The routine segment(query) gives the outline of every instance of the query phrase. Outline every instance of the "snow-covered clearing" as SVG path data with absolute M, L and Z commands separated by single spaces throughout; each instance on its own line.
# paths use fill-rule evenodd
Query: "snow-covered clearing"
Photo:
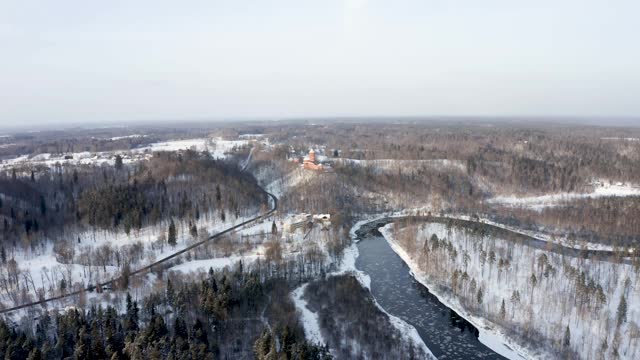
M 589 198 L 613 197 L 640 196 L 640 185 L 627 185 L 620 183 L 612 184 L 605 181 L 593 184 L 593 191 L 586 193 L 560 193 L 537 196 L 518 197 L 516 196 L 498 196 L 487 200 L 487 203 L 515 207 L 522 207 L 537 210 L 541 210 L 546 207 L 562 205 L 573 200 Z
M 39 291 L 47 297 L 58 295 L 61 291 L 61 282 L 64 278 L 66 291 L 73 288 L 85 288 L 90 285 L 110 280 L 120 274 L 126 256 L 130 257 L 132 270 L 142 267 L 182 249 L 197 241 L 190 235 L 186 225 L 177 222 L 177 244 L 173 247 L 166 244 L 166 240 L 159 241 L 161 234 L 165 234 L 168 224 L 145 227 L 139 231 L 132 231 L 128 236 L 122 231 L 89 231 L 77 233 L 69 232 L 68 247 L 64 251 L 68 260 L 63 260 L 61 255 L 57 254 L 51 244 L 24 251 L 9 252 L 8 258 L 16 261 L 19 281 L 27 291 L 27 296 L 36 299 Z M 220 221 L 216 213 L 204 214 L 196 223 L 202 236 L 208 236 L 254 217 L 258 210 L 239 219 L 229 218 L 224 222 Z M 0 303 L 5 306 L 17 305 L 16 301 L 5 294 L 0 294 Z M 25 302 L 23 298 L 19 303 Z M 186 270 L 189 265 L 184 265 Z
M 177 223 L 178 232 L 177 236 L 178 244 L 174 247 L 167 245 L 159 246 L 156 239 L 166 228 L 162 226 L 148 227 L 127 237 L 124 233 L 116 234 L 98 231 L 95 235 L 95 243 L 89 238 L 82 239 L 82 245 L 76 251 L 72 262 L 68 264 L 60 262 L 51 245 L 31 251 L 10 253 L 9 257 L 15 259 L 18 266 L 19 280 L 30 299 L 22 299 L 16 302 L 5 294 L 0 294 L 1 303 L 4 307 L 19 305 L 27 300 L 36 301 L 38 291 L 44 291 L 45 298 L 61 294 L 60 283 L 63 278 L 66 284 L 66 292 L 87 287 L 88 285 L 113 279 L 121 274 L 122 268 L 117 266 L 113 257 L 107 262 L 115 262 L 104 266 L 94 258 L 83 256 L 89 250 L 101 249 L 105 244 L 110 246 L 113 254 L 119 252 L 123 254 L 134 245 L 141 249 L 142 258 L 130 268 L 134 270 L 182 249 L 196 241 L 181 224 Z M 200 259 L 195 255 L 208 253 L 201 250 L 208 246 L 199 247 L 176 259 L 180 263 L 167 270 L 186 274 L 206 273 L 211 268 L 218 270 L 235 266 L 239 260 L 248 265 L 263 256 L 264 250 L 260 238 L 256 237 L 249 251 L 237 251 L 228 256 Z M 271 230 L 271 221 L 267 220 L 253 224 L 230 234 L 231 241 L 242 248 L 246 247 L 248 241 L 241 236 L 258 236 Z M 132 283 L 128 290 L 137 298 L 141 298 L 150 293 L 156 286 L 158 281 L 164 282 L 153 273 L 149 273 L 143 276 L 132 278 Z M 86 304 L 122 307 L 123 293 L 106 291 L 102 293 L 90 292 L 83 293 Z M 199 231 L 211 234 L 230 227 L 251 217 L 232 219 L 222 222 L 213 219 L 207 220 L 202 216 Z M 60 309 L 78 301 L 78 296 L 50 303 L 47 308 Z M 32 312 L 41 310 L 39 306 L 11 313 L 7 316 L 15 321 Z M 228 250 L 219 250 L 216 244 L 214 251 L 224 253 Z M 290 250 L 286 255 L 293 256 Z
M 60 165 L 106 165 L 113 166 L 117 155 L 121 156 L 124 164 L 133 163 L 139 161 L 147 160 L 151 157 L 153 152 L 166 151 L 177 151 L 192 150 L 201 152 L 204 151 L 209 152 L 213 158 L 222 159 L 235 149 L 248 145 L 250 141 L 244 140 L 225 140 L 221 138 L 195 138 L 197 139 L 175 140 L 150 144 L 150 145 L 129 150 L 121 150 L 98 152 L 59 153 L 61 154 L 44 153 L 33 155 L 23 155 L 0 163 L 0 169 L 9 169 L 18 166 L 26 166 L 24 165 L 54 167 Z M 131 135 L 127 137 L 139 137 L 145 135 Z M 119 137 L 114 139 L 125 138 L 126 137 Z
M 59 261 L 54 254 L 52 246 L 47 246 L 48 250 L 45 254 L 34 257 L 29 257 L 22 253 L 17 254 L 14 259 L 18 264 L 20 276 L 25 280 L 24 283 L 29 286 L 28 291 L 35 298 L 38 290 L 43 289 L 47 297 L 56 295 L 56 292 L 60 286 L 60 281 L 64 278 L 69 289 L 74 282 L 81 282 L 87 284 L 90 278 L 93 283 L 105 281 L 110 279 L 118 272 L 118 267 L 110 265 L 103 266 L 98 264 L 90 265 L 83 265 L 75 263 L 66 264 Z
M 130 134 L 132 135 L 119 136 L 110 138 L 110 140 L 114 141 L 131 138 L 142 138 L 147 137 L 147 135 L 139 134 Z
M 632 138 L 626 137 L 628 138 L 618 137 L 602 137 L 601 140 L 618 140 L 634 142 L 640 141 L 640 138 Z
M 117 155 L 121 155 L 124 164 L 128 164 L 149 159 L 152 154 L 139 153 L 135 154 L 123 151 L 116 151 L 112 152 L 86 152 L 59 154 L 43 153 L 32 156 L 24 155 L 11 159 L 7 160 L 0 164 L 0 169 L 9 169 L 20 166 L 45 166 L 51 168 L 64 165 L 106 165 L 113 166 Z
M 292 297 L 296 307 L 300 313 L 306 339 L 311 343 L 322 345 L 326 344 L 326 342 L 321 334 L 318 316 L 316 313 L 308 309 L 307 304 L 303 297 L 304 292 L 308 284 L 304 284 L 292 292 Z
M 255 139 L 262 138 L 266 135 L 258 133 L 254 134 L 246 133 L 248 134 L 240 134 L 238 137 L 242 139 Z
M 194 138 L 196 139 L 175 140 L 164 142 L 150 144 L 149 146 L 139 148 L 132 150 L 135 152 L 148 152 L 168 151 L 191 150 L 200 152 L 205 151 L 210 153 L 215 158 L 223 158 L 234 148 L 238 148 L 246 145 L 250 142 L 246 140 L 225 140 L 221 138 L 212 139 L 210 138 Z
M 194 260 L 182 263 L 182 264 L 174 266 L 169 269 L 171 271 L 176 271 L 185 273 L 198 272 L 207 272 L 210 268 L 215 271 L 224 269 L 226 267 L 230 268 L 240 261 L 246 264 L 250 263 L 256 260 L 259 256 L 257 253 L 252 255 L 235 255 L 227 257 L 216 258 L 200 260 Z
M 71 232 L 73 241 L 80 237 L 81 242 L 76 245 L 77 248 L 82 248 L 86 246 L 96 249 L 104 245 L 109 245 L 115 247 L 119 247 L 133 245 L 140 243 L 146 246 L 156 245 L 160 236 L 167 231 L 169 223 L 166 220 L 155 225 L 145 227 L 139 230 L 132 230 L 128 236 L 121 228 L 115 231 L 104 229 L 93 229 L 77 233 Z M 237 218 L 231 216 L 226 218 L 225 221 L 221 221 L 219 212 L 208 212 L 201 215 L 200 219 L 196 220 L 191 220 L 202 234 L 206 233 L 210 235 L 255 217 L 258 213 L 258 208 L 250 209 L 243 215 Z M 176 222 L 178 246 L 186 246 L 195 241 L 189 234 L 187 223 Z

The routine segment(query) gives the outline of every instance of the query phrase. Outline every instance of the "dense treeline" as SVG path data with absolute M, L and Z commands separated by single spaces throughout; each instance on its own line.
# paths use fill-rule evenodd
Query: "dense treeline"
M 339 211 L 344 214 L 351 214 L 361 212 L 367 209 L 375 208 L 369 199 L 362 198 L 354 188 L 348 184 L 342 181 L 334 174 L 323 174 L 307 182 L 300 184 L 289 190 L 289 192 L 281 197 L 280 203 L 283 209 L 293 212 L 300 212 L 321 213 L 330 212 L 335 214 Z
M 267 201 L 265 196 L 251 175 L 241 172 L 235 164 L 210 158 L 207 154 L 187 151 L 183 153 L 158 153 L 148 161 L 128 166 L 116 162 L 116 167 L 96 166 L 44 169 L 40 171 L 32 171 L 29 176 L 19 175 L 14 172 L 0 176 L 0 184 L 2 191 L 0 198 L 0 232 L 4 241 L 10 241 L 14 244 L 19 240 L 30 242 L 35 238 L 34 234 L 50 236 L 63 232 L 63 226 L 86 224 L 96 227 L 129 231 L 175 217 L 179 219 L 198 219 L 202 214 L 217 210 L 231 217 L 238 217 L 248 210 L 254 209 Z
M 258 205 L 267 200 L 251 176 L 240 171 L 235 164 L 214 160 L 192 151 L 187 151 L 183 154 L 159 153 L 147 163 L 141 163 L 125 184 L 109 184 L 82 193 L 79 200 L 80 216 L 90 224 L 105 228 L 123 225 L 126 229 L 139 228 L 146 224 L 154 224 L 170 217 L 199 219 L 201 213 L 227 209 L 231 212 L 229 216 L 239 217 L 241 208 Z
M 587 255 L 581 252 L 568 256 L 552 247 L 545 250 L 528 245 L 521 235 L 509 236 L 507 231 L 468 221 L 454 221 L 432 218 L 425 222 L 411 220 L 395 223 L 392 239 L 410 255 L 409 264 L 417 277 L 428 280 L 430 290 L 445 296 L 456 297 L 464 310 L 487 319 L 503 328 L 506 333 L 536 348 L 548 348 L 556 358 L 633 358 L 637 348 L 631 339 L 639 332 L 636 324 L 630 324 L 628 330 L 621 327 L 627 320 L 627 299 L 634 296 L 637 268 Z M 583 337 L 573 339 L 569 333 L 582 328 Z
M 298 183 L 283 199 L 283 207 L 297 211 L 325 211 L 331 209 L 345 214 L 408 209 L 430 205 L 433 210 L 485 216 L 500 222 L 537 231 L 554 230 L 554 236 L 629 246 L 638 232 L 636 200 L 610 197 L 606 199 L 576 201 L 538 211 L 500 206 L 483 200 L 498 196 L 525 196 L 573 192 L 592 192 L 596 182 L 640 184 L 640 135 L 637 129 L 583 127 L 547 124 L 491 124 L 435 121 L 422 123 L 405 121 L 364 123 L 354 120 L 346 123 L 321 126 L 304 124 L 283 126 L 273 138 L 283 140 L 296 152 L 313 146 L 335 161 L 335 174 L 310 176 L 310 180 Z
M 326 145 L 327 149 L 338 149 L 341 157 L 364 160 L 381 159 L 415 160 L 426 159 L 444 159 L 469 161 L 470 173 L 485 174 L 500 185 L 510 184 L 512 189 L 523 191 L 537 191 L 577 189 L 593 177 L 605 178 L 620 181 L 630 181 L 640 179 L 640 141 L 626 141 L 630 136 L 640 137 L 637 129 L 608 129 L 583 126 L 536 124 L 496 124 L 432 121 L 421 123 L 347 123 L 321 127 L 317 126 L 301 125 L 285 127 L 273 138 L 285 141 L 295 148 L 308 148 L 309 144 Z
M 343 180 L 357 187 L 375 194 L 390 193 L 402 199 L 404 204 L 435 202 L 442 202 L 456 206 L 464 206 L 477 202 L 483 194 L 467 175 L 450 169 L 440 170 L 428 165 L 417 165 L 400 168 L 396 171 L 378 171 L 372 166 L 361 166 L 353 164 L 343 165 L 339 164 L 336 168 L 336 172 L 341 175 Z
M 35 328 L 19 329 L 13 328 L 4 321 L 0 321 L 0 357 L 7 359 L 221 359 L 229 358 L 288 359 L 330 359 L 327 349 L 309 344 L 304 339 L 304 333 L 297 321 L 295 308 L 287 296 L 289 289 L 281 280 L 273 279 L 262 280 L 257 274 L 244 272 L 241 266 L 230 272 L 216 273 L 212 271 L 199 282 L 168 281 L 163 291 L 156 293 L 137 302 L 127 295 L 125 313 L 119 314 L 114 307 L 70 310 L 63 314 L 45 312 L 34 324 Z
M 532 230 L 543 228 L 559 237 L 567 236 L 569 241 L 584 240 L 591 242 L 622 246 L 637 246 L 637 237 L 640 232 L 640 196 L 629 196 L 627 197 L 607 197 L 591 199 L 580 199 L 571 201 L 556 207 L 547 207 L 538 211 L 517 208 L 499 209 L 495 211 L 493 218 L 497 221 Z
M 14 245 L 21 240 L 29 240 L 35 234 L 40 232 L 45 233 L 50 229 L 57 228 L 74 218 L 73 210 L 75 206 L 73 186 L 66 191 L 63 188 L 65 182 L 60 174 L 38 177 L 33 173 L 28 177 L 17 177 L 14 172 L 11 176 L 0 175 L 0 217 L 1 221 L 0 238 L 5 242 L 9 241 Z M 73 180 L 71 176 L 68 181 L 73 184 Z
M 0 159 L 14 157 L 18 155 L 31 155 L 47 153 L 55 154 L 110 151 L 119 150 L 128 150 L 147 145 L 151 143 L 156 142 L 164 138 L 164 136 L 128 136 L 110 138 L 110 134 L 95 133 L 106 138 L 97 138 L 88 134 L 78 134 L 77 138 L 68 132 L 58 134 L 39 134 L 39 136 L 29 135 L 17 135 L 10 138 L 5 146 L 0 146 Z
M 454 209 L 474 207 L 484 194 L 470 179 L 466 174 L 459 172 L 437 170 L 425 165 L 408 168 L 401 171 L 377 171 L 375 167 L 352 164 L 337 163 L 333 173 L 312 173 L 307 181 L 301 182 L 292 188 L 281 199 L 282 208 L 300 212 L 326 212 L 339 213 L 347 216 L 358 213 L 386 211 L 393 209 L 424 206 L 425 203 L 431 203 L 440 208 Z
M 515 189 L 519 192 L 526 193 L 569 191 L 576 191 L 587 182 L 586 171 L 581 172 L 578 159 L 551 156 L 543 160 L 517 155 L 490 147 L 481 149 L 475 154 L 468 157 L 466 161 L 467 173 L 471 176 L 481 176 L 487 178 L 495 185 L 508 189 Z
M 325 279 L 312 282 L 307 286 L 304 295 L 310 309 L 318 314 L 322 334 L 339 358 L 353 359 L 426 359 L 427 355 L 411 340 L 403 336 L 391 323 L 388 316 L 378 308 L 368 290 L 362 287 L 356 278 L 350 275 L 332 276 Z

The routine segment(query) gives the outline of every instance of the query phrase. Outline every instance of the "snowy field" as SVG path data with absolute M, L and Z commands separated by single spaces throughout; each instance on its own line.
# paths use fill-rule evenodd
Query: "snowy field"
M 212 269 L 215 271 L 224 269 L 225 268 L 231 268 L 236 264 L 241 261 L 245 264 L 250 264 L 256 260 L 261 256 L 257 253 L 253 254 L 235 255 L 225 257 L 188 261 L 170 268 L 169 271 L 173 271 L 185 273 L 205 273 Z
M 122 150 L 99 152 L 62 153 L 58 154 L 46 153 L 34 155 L 24 155 L 11 159 L 6 160 L 0 163 L 0 169 L 8 169 L 19 166 L 39 166 L 54 167 L 60 165 L 106 165 L 113 166 L 117 155 L 122 156 L 124 164 L 133 163 L 139 161 L 147 160 L 151 157 L 153 152 L 166 151 L 192 150 L 200 152 L 206 151 L 210 153 L 214 158 L 219 159 L 225 158 L 233 149 L 248 145 L 250 141 L 244 140 L 226 140 L 219 138 L 214 139 L 210 138 L 194 138 L 196 139 L 177 140 L 155 143 L 142 147 L 129 150 Z M 130 135 L 133 136 L 144 136 L 142 135 Z
M 239 148 L 248 144 L 248 140 L 224 140 L 220 138 L 215 139 L 205 138 L 194 138 L 196 139 L 178 140 L 174 140 L 166 142 L 155 143 L 148 146 L 132 150 L 135 152 L 148 152 L 171 151 L 188 150 L 188 149 L 200 152 L 208 152 L 215 158 L 222 158 L 226 157 L 226 153 L 230 152 L 234 148 Z
M 516 196 L 498 196 L 487 200 L 487 203 L 507 206 L 528 208 L 536 210 L 541 210 L 546 207 L 555 206 L 560 206 L 573 200 L 591 198 L 636 196 L 640 196 L 640 185 L 635 184 L 631 185 L 626 185 L 621 183 L 611 184 L 606 181 L 593 183 L 593 191 L 586 193 L 568 193 L 570 192 L 543 195 L 539 196 L 518 197 Z
M 113 137 L 108 140 L 115 141 L 124 139 L 135 138 L 142 138 L 147 137 L 147 135 L 139 134 L 132 134 L 130 135 Z
M 292 292 L 292 297 L 295 305 L 300 315 L 306 338 L 310 343 L 323 345 L 327 343 L 323 338 L 320 328 L 318 315 L 314 312 L 308 309 L 306 302 L 303 298 L 304 292 L 308 284 L 304 284 Z
M 625 141 L 636 142 L 640 141 L 640 138 L 634 138 L 610 137 L 602 137 L 601 140 L 608 140 L 621 141 Z
M 97 259 L 83 256 L 89 250 L 99 250 L 105 245 L 112 247 L 112 253 L 125 252 L 133 246 L 137 246 L 141 251 L 142 258 L 130 268 L 134 270 L 182 249 L 196 241 L 188 233 L 186 226 L 183 230 L 180 224 L 176 224 L 178 231 L 178 244 L 174 247 L 166 245 L 160 247 L 157 242 L 157 236 L 166 229 L 161 226 L 145 228 L 128 236 L 122 233 L 116 235 L 105 232 L 95 233 L 95 242 L 91 239 L 84 239 L 83 244 L 76 250 L 72 263 L 62 263 L 51 246 L 26 253 L 19 252 L 8 254 L 15 259 L 18 266 L 18 276 L 23 294 L 29 298 L 19 297 L 20 302 L 37 300 L 37 294 L 44 289 L 45 298 L 61 294 L 59 286 L 62 279 L 67 283 L 66 292 L 86 287 L 89 285 L 113 279 L 121 274 L 122 268 L 114 264 L 104 266 L 96 263 Z M 221 249 L 219 245 L 211 246 L 203 245 L 179 257 L 178 264 L 164 270 L 188 276 L 194 276 L 207 273 L 211 267 L 215 270 L 234 267 L 240 261 L 248 265 L 260 258 L 264 257 L 264 241 L 270 234 L 272 223 L 269 219 L 243 228 L 229 235 L 233 247 Z M 100 305 L 104 307 L 111 305 L 121 309 L 124 304 L 124 293 L 117 291 L 104 291 L 103 293 L 91 292 L 83 293 L 83 306 Z M 159 283 L 165 282 L 152 272 L 142 276 L 132 277 L 128 291 L 137 299 L 141 299 L 152 292 Z M 209 235 L 244 221 L 254 216 L 223 222 L 205 219 L 198 224 L 203 227 L 198 231 L 205 231 L 205 224 Z M 293 257 L 306 248 L 301 245 L 303 234 L 299 233 L 292 236 L 287 236 L 288 243 L 284 246 L 283 257 Z M 10 313 L 4 317 L 18 323 L 26 316 L 35 316 L 42 310 L 39 306 Z M 78 306 L 79 296 L 58 300 L 48 304 L 48 309 L 63 309 L 70 306 Z M 0 292 L 0 301 L 5 307 L 18 305 L 12 297 Z M 255 240 L 246 240 L 243 236 L 251 237 Z M 214 257 L 207 257 L 211 252 L 212 248 Z M 91 265 L 84 264 L 90 258 Z M 113 257 L 110 261 L 115 262 Z
M 196 224 L 201 236 L 196 240 L 189 234 L 187 224 L 176 223 L 177 233 L 177 243 L 174 248 L 166 243 L 166 239 L 159 241 L 161 234 L 166 234 L 167 224 L 146 227 L 138 231 L 132 231 L 129 236 L 122 231 L 111 231 L 101 230 L 73 233 L 68 242 L 69 246 L 63 251 L 54 249 L 52 244 L 25 251 L 10 252 L 7 257 L 16 261 L 17 267 L 17 277 L 23 289 L 28 290 L 23 296 L 29 296 L 33 300 L 37 299 L 39 292 L 50 298 L 61 293 L 61 280 L 65 285 L 65 290 L 85 288 L 90 285 L 110 280 L 121 273 L 125 257 L 130 258 L 131 271 L 142 267 L 182 249 L 205 237 L 230 227 L 254 217 L 259 211 L 255 209 L 250 215 L 236 219 L 228 219 L 224 222 L 220 221 L 217 213 L 204 214 Z M 0 303 L 4 306 L 14 306 L 26 301 L 22 298 L 17 301 L 7 294 L 0 293 Z M 182 270 L 195 269 L 203 262 L 197 262 L 191 265 L 182 263 Z M 222 265 L 232 264 L 232 259 L 222 260 L 217 259 L 216 268 Z

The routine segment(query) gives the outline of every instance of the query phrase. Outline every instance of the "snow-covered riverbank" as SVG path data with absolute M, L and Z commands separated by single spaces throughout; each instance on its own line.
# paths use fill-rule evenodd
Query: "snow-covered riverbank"
M 357 223 L 351 228 L 350 233 L 353 243 L 345 249 L 341 262 L 337 267 L 336 271 L 329 273 L 328 276 L 336 276 L 348 274 L 354 276 L 363 287 L 370 290 L 371 278 L 363 272 L 358 270 L 355 265 L 359 252 L 357 246 L 355 233 L 361 226 L 372 220 L 362 220 Z M 303 284 L 292 292 L 292 297 L 297 308 L 301 315 L 306 336 L 309 341 L 325 344 L 325 343 L 320 331 L 317 314 L 307 308 L 306 302 L 303 298 L 304 290 L 307 284 Z M 388 316 L 391 323 L 396 329 L 402 333 L 404 338 L 410 340 L 420 348 L 426 354 L 428 359 L 436 359 L 430 350 L 426 345 L 414 327 L 401 319 L 388 313 L 374 300 L 375 305 Z
M 538 359 L 540 354 L 533 355 L 526 349 L 518 344 L 498 329 L 497 325 L 493 324 L 485 319 L 474 316 L 467 312 L 456 299 L 443 293 L 439 293 L 435 284 L 430 283 L 426 275 L 421 272 L 414 258 L 410 255 L 399 245 L 394 236 L 392 230 L 395 224 L 391 223 L 379 229 L 381 233 L 387 241 L 393 250 L 409 267 L 414 278 L 423 285 L 428 288 L 430 292 L 436 296 L 440 302 L 453 310 L 475 326 L 480 331 L 479 341 L 497 353 L 509 359 L 515 360 L 524 359 Z
M 424 284 L 448 306 L 473 323 L 480 329 L 488 329 L 521 355 L 537 358 L 556 358 L 562 354 L 573 358 L 592 358 L 606 349 L 605 358 L 634 358 L 640 347 L 637 341 L 638 326 L 640 287 L 632 265 L 591 258 L 569 257 L 498 237 L 483 237 L 464 228 L 437 223 L 421 223 L 402 226 L 387 225 L 382 231 L 390 245 L 412 270 L 417 280 Z

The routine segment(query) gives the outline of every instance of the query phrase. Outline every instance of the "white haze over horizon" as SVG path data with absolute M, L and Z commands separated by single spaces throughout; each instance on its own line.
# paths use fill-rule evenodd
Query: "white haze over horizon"
M 355 116 L 502 116 L 619 117 L 632 126 L 640 113 L 640 46 L 636 36 L 640 33 L 640 2 L 629 0 L 577 0 L 522 2 L 503 0 L 402 0 L 398 1 L 366 0 L 182 1 L 151 0 L 94 2 L 62 0 L 58 1 L 0 0 L 0 128 L 65 123 L 94 124 L 177 119 L 268 119 Z

